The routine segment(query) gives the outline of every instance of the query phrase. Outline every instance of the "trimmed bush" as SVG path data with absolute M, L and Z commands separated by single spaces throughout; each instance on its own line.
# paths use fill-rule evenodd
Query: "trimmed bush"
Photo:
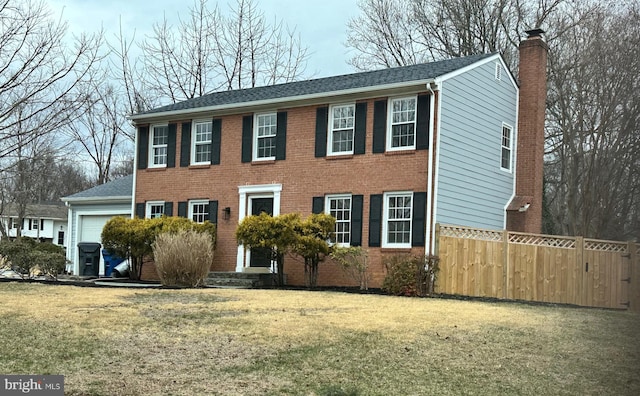
M 208 221 L 200 224 L 186 218 L 164 216 L 160 218 L 149 219 L 114 217 L 105 224 L 102 233 L 102 241 L 104 248 L 108 250 L 110 254 L 129 259 L 130 266 L 130 279 L 140 279 L 143 264 L 145 257 L 153 257 L 153 244 L 157 236 L 163 233 L 171 233 L 175 234 L 181 231 L 192 230 L 197 233 L 206 234 L 214 249 L 216 238 L 216 226 Z
M 192 230 L 173 233 L 162 233 L 157 236 L 153 248 L 153 252 L 157 271 L 163 285 L 168 286 L 195 287 L 203 286 L 213 260 L 214 252 L 213 243 L 209 235 Z
M 30 278 L 38 268 L 43 273 L 54 278 L 63 271 L 67 262 L 63 248 L 48 242 L 37 242 L 30 238 L 23 237 L 18 240 L 12 241 L 4 241 L 0 242 L 0 256 L 3 256 L 6 263 L 17 273 L 24 278 Z
M 436 256 L 424 256 L 424 257 L 400 255 L 395 255 L 385 260 L 385 266 L 387 270 L 387 274 L 383 282 L 382 289 L 389 294 L 408 296 L 423 296 L 432 294 L 436 275 L 439 268 L 439 258 Z

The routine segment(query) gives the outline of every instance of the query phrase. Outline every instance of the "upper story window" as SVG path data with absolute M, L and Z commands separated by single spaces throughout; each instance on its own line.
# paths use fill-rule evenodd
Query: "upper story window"
M 415 149 L 416 113 L 417 97 L 394 98 L 389 100 L 389 129 L 387 145 L 389 151 L 390 150 Z
M 502 73 L 502 66 L 500 62 L 496 62 L 495 67 L 495 78 L 497 81 L 501 81 Z
M 150 201 L 146 203 L 146 217 L 149 218 L 156 218 L 160 217 L 164 214 L 164 210 L 165 206 L 163 201 Z
M 411 233 L 413 194 L 410 192 L 401 192 L 399 193 L 388 193 L 384 194 L 384 202 L 383 243 L 383 247 L 411 248 Z
M 193 220 L 194 222 L 199 223 L 203 223 L 209 219 L 209 202 L 205 200 L 196 200 L 192 201 L 189 201 L 189 218 Z
M 211 164 L 211 148 L 213 124 L 212 121 L 197 121 L 193 123 L 192 134 L 191 163 L 196 165 L 199 164 Z
M 326 199 L 327 201 L 325 207 L 327 213 L 331 215 L 336 219 L 335 228 L 335 235 L 332 241 L 340 246 L 349 246 L 351 241 L 351 195 L 329 195 Z
M 501 169 L 508 171 L 511 171 L 512 163 L 512 128 L 508 125 L 504 124 L 502 125 L 501 154 Z
M 167 155 L 168 137 L 169 133 L 167 124 L 160 126 L 153 126 L 151 132 L 151 143 L 150 147 L 149 160 L 150 167 L 166 167 L 167 163 Z
M 328 141 L 329 153 L 334 155 L 339 154 L 353 154 L 354 127 L 355 123 L 355 104 L 350 104 L 348 105 L 335 105 L 330 108 L 330 113 Z
M 275 160 L 276 156 L 276 145 L 277 123 L 277 113 L 269 113 L 267 114 L 257 114 L 255 119 L 254 146 L 254 160 Z

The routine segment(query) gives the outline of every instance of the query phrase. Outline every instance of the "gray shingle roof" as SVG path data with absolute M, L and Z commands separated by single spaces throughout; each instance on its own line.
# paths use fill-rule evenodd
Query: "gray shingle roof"
M 70 200 L 86 198 L 98 198 L 119 197 L 132 196 L 133 184 L 133 175 L 129 175 L 124 177 L 108 182 L 63 198 L 63 200 Z
M 494 54 L 479 54 L 465 57 L 408 66 L 315 79 L 246 89 L 218 92 L 160 107 L 140 113 L 139 115 L 200 108 L 205 107 L 258 101 L 332 92 L 390 84 L 433 79 L 470 65 Z
M 63 220 L 67 220 L 68 210 L 61 202 L 60 204 L 26 204 L 25 218 L 59 219 Z M 2 215 L 8 217 L 17 217 L 19 208 L 16 204 L 12 203 L 6 206 Z

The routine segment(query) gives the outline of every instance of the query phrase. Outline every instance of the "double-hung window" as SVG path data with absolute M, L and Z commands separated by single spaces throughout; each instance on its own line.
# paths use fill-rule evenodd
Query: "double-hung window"
M 389 119 L 390 121 L 387 145 L 389 150 L 394 150 L 411 149 L 415 148 L 416 118 L 416 114 L 417 98 L 415 97 L 395 98 L 390 99 L 389 111 L 390 115 Z
M 325 206 L 326 212 L 336 219 L 335 228 L 335 235 L 332 241 L 340 246 L 349 246 L 351 239 L 351 202 L 352 200 L 350 195 L 333 195 L 326 198 L 327 201 Z
M 163 201 L 150 201 L 146 203 L 146 217 L 149 218 L 156 218 L 161 217 L 164 213 L 164 208 L 165 206 Z
M 149 163 L 151 167 L 166 167 L 167 163 L 167 157 L 168 137 L 169 133 L 167 124 L 160 126 L 153 126 L 151 133 L 151 142 Z
M 189 201 L 189 218 L 193 220 L 194 222 L 199 223 L 203 223 L 209 219 L 209 202 L 205 200 L 196 200 L 192 201 Z
M 512 128 L 504 123 L 502 126 L 501 152 L 501 169 L 507 171 L 511 171 L 512 155 Z
M 413 194 L 410 192 L 402 192 L 400 193 L 385 193 L 384 198 L 383 246 L 384 247 L 397 247 L 402 248 L 411 247 L 412 202 Z
M 193 123 L 192 140 L 192 154 L 191 163 L 195 165 L 202 164 L 211 164 L 211 152 L 212 130 L 212 121 L 197 121 Z
M 269 113 L 267 114 L 257 114 L 256 116 L 254 140 L 255 140 L 254 159 L 259 160 L 274 160 L 276 155 L 276 144 L 277 122 L 277 113 Z
M 333 105 L 330 110 L 329 130 L 328 139 L 329 154 L 337 155 L 338 154 L 353 154 L 354 127 L 355 123 L 355 104 L 350 104 L 346 105 Z

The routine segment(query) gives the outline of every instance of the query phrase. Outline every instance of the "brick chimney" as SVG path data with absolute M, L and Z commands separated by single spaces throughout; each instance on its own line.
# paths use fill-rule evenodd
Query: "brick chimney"
M 531 233 L 541 233 L 542 227 L 543 166 L 544 146 L 544 131 L 547 87 L 546 80 L 548 47 L 543 37 L 544 31 L 539 28 L 525 32 L 529 35 L 519 46 L 519 107 L 516 156 L 516 195 L 507 209 L 507 230 Z

